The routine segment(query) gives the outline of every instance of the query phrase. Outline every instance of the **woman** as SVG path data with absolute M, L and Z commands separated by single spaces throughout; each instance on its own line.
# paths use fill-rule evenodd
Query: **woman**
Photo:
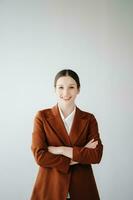
M 31 147 L 36 161 L 39 166 L 39 170 L 37 178 L 32 193 L 31 200 L 64 200 L 68 199 L 75 200 L 100 200 L 94 177 L 92 169 L 91 164 L 99 163 L 101 159 L 102 155 L 103 148 L 98 131 L 98 127 L 97 122 L 93 114 L 80 110 L 75 104 L 75 100 L 80 91 L 80 81 L 78 75 L 73 71 L 69 69 L 61 71 L 57 73 L 54 83 L 55 91 L 58 99 L 57 104 L 51 108 L 42 110 L 38 112 L 35 118 L 33 131 L 32 138 L 32 145 Z

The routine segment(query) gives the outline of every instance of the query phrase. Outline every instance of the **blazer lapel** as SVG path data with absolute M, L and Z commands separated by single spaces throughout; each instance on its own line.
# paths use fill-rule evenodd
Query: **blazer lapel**
M 58 106 L 56 105 L 50 110 L 52 111 L 52 115 L 50 114 L 47 120 L 48 120 L 52 128 L 58 136 L 62 142 L 63 145 L 66 146 L 71 146 L 75 145 L 78 140 L 80 137 L 86 125 L 87 125 L 88 117 L 86 117 L 86 113 L 82 111 L 77 107 L 76 106 L 76 110 L 73 122 L 71 129 L 70 134 L 68 134 L 61 117 L 59 111 Z
M 71 146 L 70 138 L 69 137 L 66 129 L 63 122 L 59 112 L 58 106 L 57 105 L 53 107 L 52 110 L 52 116 L 49 117 L 48 120 L 50 124 L 54 130 L 55 132 L 58 136 L 64 145 L 69 146 L 67 145 Z
M 76 111 L 74 119 L 71 130 L 70 135 L 69 134 L 70 140 L 72 145 L 75 145 L 78 140 L 83 132 L 84 129 L 87 124 L 88 118 L 85 112 L 81 111 L 78 107 L 76 107 Z

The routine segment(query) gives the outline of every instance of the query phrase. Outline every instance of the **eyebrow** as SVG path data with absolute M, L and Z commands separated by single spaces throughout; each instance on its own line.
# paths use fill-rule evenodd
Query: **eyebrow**
M 64 84 L 58 84 L 55 86 L 62 86 Z M 75 84 L 69 84 L 72 85 L 77 85 Z

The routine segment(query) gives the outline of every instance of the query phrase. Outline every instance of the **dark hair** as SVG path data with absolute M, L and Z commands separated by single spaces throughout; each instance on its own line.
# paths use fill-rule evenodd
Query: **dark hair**
M 56 83 L 59 78 L 65 76 L 69 76 L 73 78 L 76 82 L 77 83 L 77 87 L 79 90 L 80 86 L 80 82 L 78 74 L 72 70 L 68 69 L 66 69 L 59 71 L 56 75 L 54 81 L 54 87 L 56 87 Z

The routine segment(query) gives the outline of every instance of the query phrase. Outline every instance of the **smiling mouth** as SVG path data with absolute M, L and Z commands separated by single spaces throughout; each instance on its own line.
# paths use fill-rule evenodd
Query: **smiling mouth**
M 69 101 L 71 98 L 71 97 L 69 98 L 61 98 L 65 101 Z

